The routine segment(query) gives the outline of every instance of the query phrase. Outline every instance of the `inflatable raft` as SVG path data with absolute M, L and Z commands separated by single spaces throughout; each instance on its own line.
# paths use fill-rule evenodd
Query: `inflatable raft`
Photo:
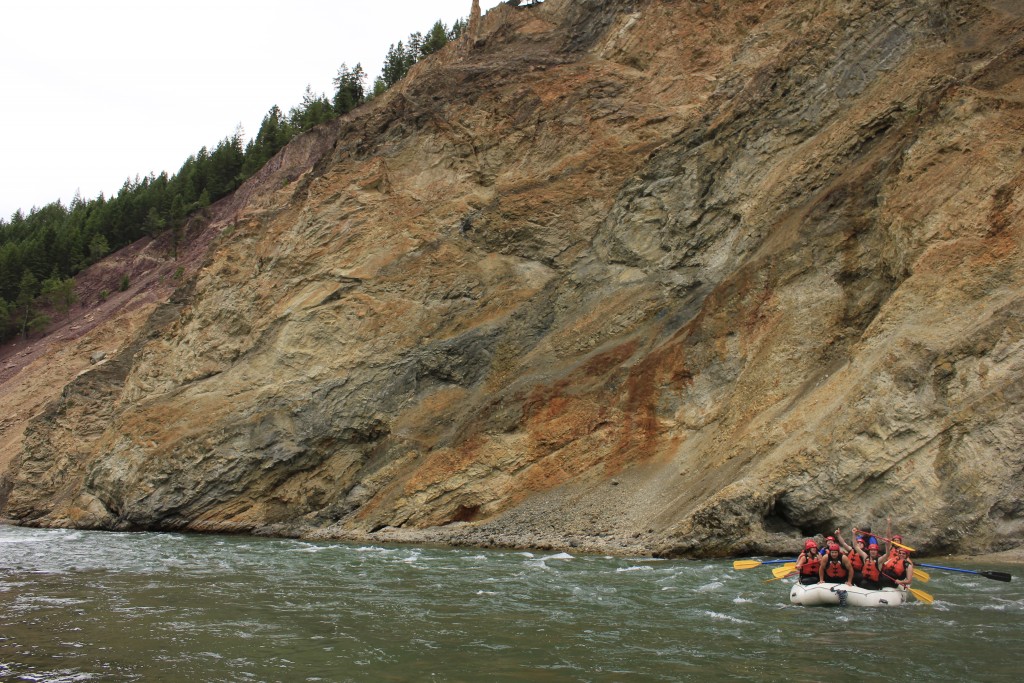
M 797 583 L 791 587 L 790 598 L 792 604 L 806 606 L 842 606 L 873 607 L 896 606 L 904 604 L 908 599 L 908 591 L 904 588 L 884 588 L 877 590 L 870 590 L 855 586 L 848 586 L 844 584 L 825 583 L 805 585 Z

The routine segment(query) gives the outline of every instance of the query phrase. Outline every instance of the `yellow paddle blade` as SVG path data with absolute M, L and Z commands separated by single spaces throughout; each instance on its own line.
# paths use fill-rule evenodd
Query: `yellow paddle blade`
M 772 569 L 773 576 L 777 578 L 783 577 L 788 575 L 795 570 L 795 563 L 788 563 Z
M 742 570 L 755 568 L 762 565 L 762 562 L 758 560 L 736 560 L 733 564 L 734 569 L 738 570 Z
M 795 569 L 790 569 L 784 574 L 777 576 L 772 579 L 768 579 L 764 581 L 765 583 L 775 581 L 796 575 L 797 573 Z
M 926 572 L 915 567 L 913 571 L 913 576 L 914 580 L 926 583 L 930 581 L 930 575 Z
M 913 588 L 908 588 L 914 597 L 923 602 L 927 604 L 932 604 L 934 600 L 934 597 L 925 591 Z

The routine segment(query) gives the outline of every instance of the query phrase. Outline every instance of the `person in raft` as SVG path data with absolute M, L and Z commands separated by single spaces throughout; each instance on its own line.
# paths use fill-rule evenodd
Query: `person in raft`
M 887 554 L 879 559 L 881 577 L 880 582 L 883 587 L 909 586 L 913 578 L 913 564 L 911 560 L 909 551 L 896 545 L 890 545 Z M 894 535 L 892 541 L 896 543 L 902 543 L 903 538 L 899 535 Z
M 828 552 L 828 545 L 836 543 L 836 538 L 830 535 L 824 538 L 824 541 L 820 543 L 820 547 L 819 554 L 824 557 Z
M 864 537 L 854 534 L 855 539 L 853 548 L 847 544 L 843 538 L 840 530 L 836 529 L 834 533 L 838 544 L 850 561 L 853 571 L 853 581 L 855 585 L 860 585 L 862 571 L 864 566 L 864 560 L 867 556 L 866 552 L 866 542 Z
M 866 547 L 873 543 L 878 545 L 878 539 L 873 534 L 869 525 L 866 525 L 862 528 L 853 530 L 854 535 L 863 538 Z
M 819 569 L 821 562 L 821 558 L 818 552 L 818 545 L 816 541 L 812 539 L 805 540 L 804 548 L 796 561 L 796 570 L 798 571 L 799 581 L 802 584 L 815 584 L 819 582 Z
M 861 548 L 854 549 L 861 555 L 862 566 L 859 581 L 855 574 L 855 585 L 859 586 L 868 590 L 877 590 L 881 588 L 880 557 L 879 553 L 880 549 L 878 543 L 872 543 L 868 545 L 866 554 Z
M 823 558 L 819 567 L 819 583 L 845 583 L 850 587 L 853 583 L 853 568 L 848 557 L 842 554 L 841 547 L 837 543 L 833 542 L 827 545 L 828 554 Z

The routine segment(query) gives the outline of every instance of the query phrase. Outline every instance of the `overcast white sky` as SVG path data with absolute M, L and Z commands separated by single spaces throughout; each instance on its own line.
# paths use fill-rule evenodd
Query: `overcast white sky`
M 19 208 L 27 211 L 59 199 L 67 204 L 78 190 L 85 199 L 116 193 L 128 176 L 177 171 L 184 159 L 204 145 L 212 147 L 242 124 L 247 140 L 255 135 L 267 110 L 276 103 L 285 111 L 299 103 L 308 83 L 316 93 L 332 94 L 332 80 L 343 61 L 351 67 L 360 61 L 372 80 L 379 74 L 388 46 L 416 31 L 425 32 L 439 18 L 449 26 L 469 14 L 472 0 L 174 0 L 4 0 L 0 8 L 0 214 L 7 219 Z M 484 13 L 501 0 L 481 0 Z

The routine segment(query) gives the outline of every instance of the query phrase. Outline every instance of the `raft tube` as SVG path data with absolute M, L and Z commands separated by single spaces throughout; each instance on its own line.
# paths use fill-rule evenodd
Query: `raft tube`
M 874 590 L 844 584 L 826 583 L 804 585 L 796 582 L 791 588 L 790 599 L 792 604 L 806 606 L 840 606 L 873 607 L 898 606 L 904 604 L 908 598 L 908 591 L 904 588 L 885 588 Z

